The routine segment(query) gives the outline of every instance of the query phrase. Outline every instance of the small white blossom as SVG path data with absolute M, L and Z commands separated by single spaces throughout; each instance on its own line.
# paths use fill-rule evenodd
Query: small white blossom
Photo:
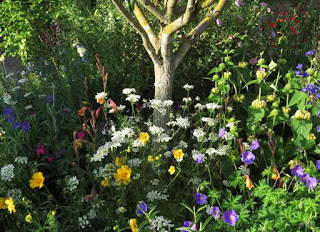
M 153 191 L 148 192 L 146 196 L 148 200 L 148 201 L 153 202 L 157 200 L 165 200 L 167 201 L 169 196 L 155 190 L 151 190 Z
M 248 175 L 249 177 L 250 173 L 250 170 L 247 166 L 247 168 L 243 165 L 242 164 L 239 168 L 239 170 L 241 170 L 242 175 Z
M 229 187 L 229 183 L 228 180 L 223 180 L 222 183 L 224 186 Z
M 160 127 L 158 127 L 154 125 L 153 125 L 149 127 L 149 130 L 152 135 L 157 135 L 162 133 L 163 131 L 164 133 L 164 129 Z
M 214 126 L 215 125 L 217 121 L 215 119 L 206 117 L 201 118 L 202 121 L 206 123 L 210 126 Z
M 24 78 L 19 80 L 18 81 L 19 84 L 23 84 L 29 81 L 28 79 Z
M 79 181 L 76 176 L 72 176 L 74 177 L 69 178 L 67 182 L 68 187 L 69 191 L 73 191 L 74 190 L 78 187 L 79 183 Z
M 32 95 L 32 94 L 33 93 L 29 92 L 25 94 L 24 95 L 25 99 L 26 98 Z
M 76 45 L 77 53 L 78 53 L 80 57 L 84 57 L 86 52 L 86 48 L 84 46 L 80 45 Z
M 166 232 L 170 232 L 171 230 L 174 226 L 170 220 L 166 219 L 162 216 L 156 216 L 152 219 L 151 223 L 151 227 L 156 231 Z
M 187 104 L 191 102 L 192 100 L 192 98 L 190 97 L 186 97 L 188 98 L 183 98 L 183 102 L 185 102 Z
M 136 103 L 138 100 L 139 102 L 139 100 L 141 96 L 139 95 L 134 94 L 130 94 L 125 100 L 126 100 L 132 103 Z
M 220 109 L 222 107 L 218 104 L 216 103 L 207 103 L 206 106 L 207 109 L 210 110 Z
M 13 92 L 16 91 L 20 90 L 22 88 L 19 86 L 17 86 L 13 88 L 12 89 Z
M 28 160 L 28 158 L 24 156 L 19 156 L 15 158 L 15 162 L 21 164 L 27 164 Z
M 200 111 L 204 110 L 206 107 L 207 106 L 200 104 L 202 103 L 197 103 L 194 107 L 194 108 L 199 110 Z
M 103 99 L 107 99 L 107 93 L 103 92 L 99 92 L 101 93 L 97 93 L 95 96 L 95 99 L 98 100 Z
M 204 128 L 198 128 L 193 131 L 193 136 L 197 138 L 197 140 L 198 140 L 204 137 L 206 134 L 203 129 Z
M 122 90 L 122 93 L 126 95 L 133 94 L 131 93 L 136 93 L 136 90 L 133 88 L 126 88 Z
M 27 105 L 25 108 L 25 110 L 28 110 L 33 108 L 33 106 L 31 105 Z
M 84 216 L 78 218 L 78 222 L 81 229 L 85 229 L 85 228 L 90 226 L 90 223 L 87 216 L 86 215 L 82 215 Z
M 182 87 L 187 91 L 189 91 L 195 88 L 194 87 L 193 85 L 186 84 Z

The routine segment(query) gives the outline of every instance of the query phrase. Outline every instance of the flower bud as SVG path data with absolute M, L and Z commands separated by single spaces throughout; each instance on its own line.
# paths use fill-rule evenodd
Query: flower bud
M 220 63 L 219 66 L 220 69 L 225 69 L 226 66 L 225 63 Z
M 258 65 L 264 65 L 265 63 L 265 59 L 261 58 L 258 60 Z

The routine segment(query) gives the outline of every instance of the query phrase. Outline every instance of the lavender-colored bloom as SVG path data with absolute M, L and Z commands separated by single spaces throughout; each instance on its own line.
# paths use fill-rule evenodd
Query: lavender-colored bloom
M 147 209 L 147 205 L 144 201 L 140 203 L 139 203 L 137 207 L 137 214 L 140 216 L 144 214 L 144 212 L 145 212 L 149 211 Z
M 28 131 L 30 128 L 30 124 L 26 122 L 22 122 L 24 123 L 21 123 L 20 128 L 24 131 Z
M 253 150 L 257 150 L 260 146 L 259 141 L 257 140 L 253 140 L 251 145 L 251 149 Z
M 196 164 L 201 164 L 202 163 L 204 158 L 203 155 L 204 154 L 199 153 L 198 155 L 197 153 L 196 160 Z
M 224 136 L 226 132 L 225 127 L 222 127 L 220 130 L 218 135 L 220 138 Z
M 305 53 L 305 56 L 309 57 L 307 56 L 313 56 L 314 55 L 314 51 L 312 50 L 308 51 Z
M 235 4 L 238 8 L 239 7 L 243 6 L 243 0 L 235 0 Z
M 291 173 L 297 177 L 301 177 L 304 173 L 304 172 L 301 166 L 300 165 L 296 165 L 291 171 Z
M 192 231 L 196 231 L 197 230 L 196 226 L 197 225 L 190 221 L 185 221 L 183 225 L 183 227 L 189 228 L 191 226 L 191 228 L 190 228 Z M 183 232 L 187 232 L 189 231 L 183 230 L 180 231 Z
M 307 91 L 307 88 L 302 88 L 302 92 L 307 93 L 308 89 Z
M 320 169 L 320 160 L 317 160 L 316 167 L 319 171 Z
M 306 180 L 310 178 L 309 174 L 306 173 L 302 175 L 300 179 L 301 181 L 301 182 L 305 183 L 308 181 Z
M 232 226 L 236 226 L 235 225 L 239 219 L 239 215 L 233 210 L 229 210 L 229 211 L 224 212 L 223 217 L 224 221 L 228 224 Z
M 318 183 L 318 181 L 316 177 L 312 177 L 311 179 L 311 177 L 307 179 L 306 184 L 309 189 L 309 190 L 313 190 L 317 187 Z
M 215 206 L 211 208 L 210 213 L 211 214 L 212 214 L 214 219 L 216 220 L 220 218 L 220 210 L 218 206 Z
M 256 58 L 252 58 L 249 60 L 249 64 L 252 65 L 256 65 L 257 63 L 257 59 Z
M 261 2 L 261 6 L 263 7 L 267 7 L 267 3 L 263 2 Z
M 239 41 L 238 43 L 238 47 L 241 48 L 243 44 L 242 41 Z
M 317 133 L 320 133 L 320 125 L 318 125 L 317 128 Z
M 320 117 L 320 109 L 317 114 L 317 117 Z
M 247 151 L 243 153 L 242 152 L 242 156 L 241 158 L 242 162 L 247 163 L 249 165 L 250 165 L 254 162 L 255 158 L 255 156 L 251 151 Z
M 15 120 L 15 118 L 13 114 L 9 114 L 11 115 L 5 115 L 5 120 L 8 122 L 14 122 Z
M 298 63 L 296 67 L 296 68 L 300 70 L 303 69 L 303 64 L 299 63 Z
M 303 77 L 308 77 L 309 75 L 309 73 L 308 72 L 304 72 L 303 75 Z
M 12 130 L 13 128 L 14 130 L 18 128 L 19 128 L 20 125 L 19 122 L 15 122 L 12 126 Z
M 82 62 L 87 62 L 87 59 L 86 58 L 82 58 Z
M 301 73 L 298 69 L 295 73 L 297 78 L 298 77 L 302 74 Z
M 273 30 L 271 34 L 274 39 L 276 36 L 276 34 Z
M 194 196 L 194 198 L 197 204 L 202 205 L 204 205 L 206 202 L 207 196 L 205 194 L 199 193 L 195 193 Z

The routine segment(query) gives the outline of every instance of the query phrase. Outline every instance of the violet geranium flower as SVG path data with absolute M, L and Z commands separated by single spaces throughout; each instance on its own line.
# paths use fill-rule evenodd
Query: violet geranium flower
M 245 151 L 247 152 L 242 153 L 242 157 L 241 158 L 242 162 L 243 162 L 249 165 L 253 163 L 255 159 L 255 155 L 250 151 Z
M 195 193 L 194 196 L 194 198 L 197 204 L 202 205 L 204 205 L 206 202 L 207 196 L 205 194 L 199 193 Z
M 239 219 L 239 215 L 233 210 L 229 210 L 229 211 L 224 212 L 223 216 L 223 220 L 228 224 L 232 226 L 236 226 L 235 225 Z
M 301 177 L 304 173 L 304 172 L 301 166 L 300 165 L 296 165 L 291 171 L 291 173 L 297 177 Z

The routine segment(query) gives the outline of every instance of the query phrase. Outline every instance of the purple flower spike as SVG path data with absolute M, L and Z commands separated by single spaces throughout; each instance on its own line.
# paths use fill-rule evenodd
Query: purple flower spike
M 318 179 L 317 181 L 316 177 L 311 178 L 311 177 L 307 179 L 306 184 L 310 191 L 311 189 L 312 191 L 316 188 L 318 184 Z
M 320 169 L 320 160 L 317 160 L 316 167 L 319 171 Z
M 226 132 L 225 127 L 222 127 L 220 130 L 218 135 L 220 138 L 224 136 Z
M 211 214 L 212 214 L 214 219 L 216 220 L 220 218 L 220 210 L 218 206 L 215 206 L 211 208 L 210 213 Z
M 205 194 L 199 193 L 195 193 L 194 196 L 194 198 L 197 204 L 202 205 L 204 205 L 206 202 L 207 196 Z
M 255 158 L 255 156 L 251 151 L 247 151 L 243 153 L 242 152 L 242 156 L 241 158 L 242 162 L 247 163 L 249 165 L 250 165 L 254 162 Z
M 139 202 L 137 206 L 137 214 L 140 216 L 144 214 L 144 212 L 145 212 L 149 211 L 147 209 L 147 204 L 143 201 L 144 202 Z
M 304 173 L 304 172 L 301 166 L 300 165 L 296 165 L 291 171 L 291 173 L 297 177 L 301 177 Z
M 309 174 L 306 173 L 302 175 L 300 180 L 302 181 L 300 182 L 306 183 L 309 178 L 310 178 Z
M 251 145 L 251 149 L 253 150 L 257 150 L 260 146 L 259 141 L 257 140 L 253 140 Z
M 230 211 L 226 211 L 223 215 L 223 220 L 228 224 L 232 226 L 236 226 L 235 225 L 239 219 L 239 215 L 233 210 L 228 210 Z

